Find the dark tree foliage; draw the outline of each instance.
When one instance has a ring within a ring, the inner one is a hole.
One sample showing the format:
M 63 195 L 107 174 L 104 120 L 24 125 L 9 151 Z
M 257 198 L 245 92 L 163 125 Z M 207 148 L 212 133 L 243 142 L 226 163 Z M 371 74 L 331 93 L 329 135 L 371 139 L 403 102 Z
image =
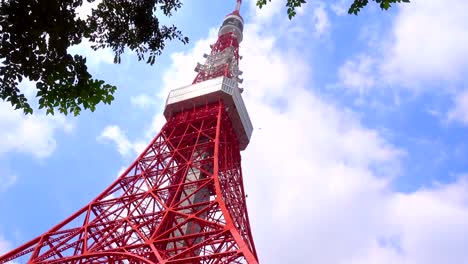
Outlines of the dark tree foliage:
M 349 14 L 353 14 L 357 15 L 361 10 L 364 7 L 368 4 L 369 0 L 354 0 L 354 1 L 348 11 Z M 380 8 L 383 10 L 388 10 L 391 6 L 392 4 L 405 2 L 403 3 L 408 3 L 411 1 L 409 0 L 372 0 L 379 4 Z
M 287 0 L 286 5 L 289 19 L 292 19 L 296 14 L 295 9 L 306 3 L 306 0 Z M 357 15 L 361 10 L 363 8 L 369 3 L 369 0 L 354 0 L 350 7 L 348 11 L 349 14 L 353 14 Z M 372 0 L 380 5 L 380 9 L 387 10 L 391 7 L 391 4 L 405 2 L 409 4 L 410 0 Z M 257 0 L 257 6 L 260 8 L 267 4 L 267 0 Z M 270 2 L 272 1 L 268 0 Z
M 86 65 L 86 58 L 79 55 L 70 55 L 67 50 L 70 46 L 78 44 L 85 38 L 91 40 L 93 49 L 111 48 L 115 54 L 114 63 L 120 63 L 120 57 L 126 48 L 135 52 L 140 60 L 153 64 L 164 48 L 166 40 L 178 39 L 185 44 L 189 40 L 174 26 L 161 25 L 154 13 L 159 12 L 170 17 L 181 5 L 180 0 L 103 0 L 86 20 L 80 19 L 76 13 L 76 8 L 83 4 L 83 0 L 0 0 L 0 98 L 10 102 L 15 109 L 22 109 L 26 114 L 34 112 L 23 93 L 19 90 L 18 85 L 24 78 L 36 82 L 39 109 L 44 108 L 48 114 L 54 114 L 54 109 L 64 114 L 72 113 L 77 116 L 83 108 L 93 111 L 98 103 L 111 104 L 116 87 L 93 78 Z M 84 0 L 90 2 L 95 0 Z

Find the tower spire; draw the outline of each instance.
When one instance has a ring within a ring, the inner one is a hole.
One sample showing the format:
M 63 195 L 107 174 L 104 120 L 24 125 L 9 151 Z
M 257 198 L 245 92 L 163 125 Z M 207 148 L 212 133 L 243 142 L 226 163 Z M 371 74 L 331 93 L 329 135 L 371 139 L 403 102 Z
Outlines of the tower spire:
M 235 11 L 240 12 L 240 8 L 242 3 L 242 0 L 237 0 L 236 7 L 235 6 Z

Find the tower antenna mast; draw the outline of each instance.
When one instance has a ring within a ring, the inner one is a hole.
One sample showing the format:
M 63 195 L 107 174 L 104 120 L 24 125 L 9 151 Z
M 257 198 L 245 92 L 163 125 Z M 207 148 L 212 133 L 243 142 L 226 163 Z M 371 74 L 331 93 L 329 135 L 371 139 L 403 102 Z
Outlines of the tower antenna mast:
M 235 11 L 239 12 L 240 11 L 240 7 L 242 3 L 242 0 L 237 0 Z

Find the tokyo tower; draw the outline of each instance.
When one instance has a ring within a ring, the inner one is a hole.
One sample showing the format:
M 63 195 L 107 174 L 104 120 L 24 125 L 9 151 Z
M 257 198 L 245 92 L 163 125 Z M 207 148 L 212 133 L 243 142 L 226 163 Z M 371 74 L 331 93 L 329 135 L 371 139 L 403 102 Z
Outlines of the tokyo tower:
M 239 45 L 243 37 L 243 20 L 239 13 L 241 0 L 237 0 L 236 9 L 226 16 L 220 28 L 217 41 L 212 45 L 210 54 L 204 54 L 205 62 L 195 65 L 196 77 L 191 85 L 172 90 L 168 96 L 164 112 L 167 122 L 146 148 L 120 177 L 92 201 L 74 214 L 48 231 L 6 254 L 0 257 L 0 263 L 114 263 L 173 264 L 258 263 L 247 212 L 243 182 L 240 151 L 247 147 L 253 128 L 241 95 L 242 91 L 238 86 L 242 81 L 239 66 Z

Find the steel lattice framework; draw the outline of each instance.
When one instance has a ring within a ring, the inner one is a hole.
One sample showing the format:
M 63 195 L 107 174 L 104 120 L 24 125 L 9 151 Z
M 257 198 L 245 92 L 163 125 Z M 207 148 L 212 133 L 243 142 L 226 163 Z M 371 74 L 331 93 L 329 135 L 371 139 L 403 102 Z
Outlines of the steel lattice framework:
M 10 261 L 25 263 L 173 263 L 258 263 L 248 218 L 242 176 L 240 151 L 247 146 L 252 131 L 250 122 L 237 85 L 241 81 L 238 77 L 241 73 L 238 68 L 239 56 L 238 47 L 242 39 L 243 21 L 239 14 L 240 0 L 238 0 L 235 11 L 226 17 L 220 29 L 219 36 L 204 64 L 198 64 L 196 70 L 198 74 L 192 85 L 171 91 L 166 104 L 165 115 L 168 120 L 159 133 L 128 169 L 98 197 L 73 215 L 47 232 L 1 257 L 0 264 Z

